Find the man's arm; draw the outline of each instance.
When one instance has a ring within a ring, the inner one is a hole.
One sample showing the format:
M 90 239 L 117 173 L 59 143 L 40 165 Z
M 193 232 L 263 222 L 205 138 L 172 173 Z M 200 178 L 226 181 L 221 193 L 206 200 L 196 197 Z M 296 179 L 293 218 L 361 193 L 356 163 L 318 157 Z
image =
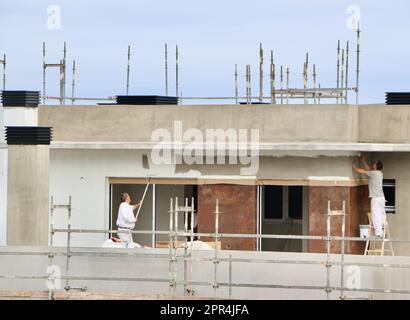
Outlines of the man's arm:
M 367 163 L 366 156 L 364 155 L 363 154 L 361 158 L 364 168 L 366 169 L 364 170 L 370 171 L 371 169 L 370 165 Z
M 360 168 L 359 168 L 354 164 L 356 163 L 353 163 L 352 168 L 357 172 L 361 174 L 367 174 L 369 170 L 364 169 Z
M 140 200 L 140 202 L 134 205 L 133 206 L 134 209 L 136 209 L 141 206 L 142 200 Z

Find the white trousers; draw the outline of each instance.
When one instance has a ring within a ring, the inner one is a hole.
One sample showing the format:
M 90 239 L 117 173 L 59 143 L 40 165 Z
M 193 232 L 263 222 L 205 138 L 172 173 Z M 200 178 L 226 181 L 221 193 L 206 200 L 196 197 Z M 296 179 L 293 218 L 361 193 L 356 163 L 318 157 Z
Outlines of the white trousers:
M 127 231 L 125 232 L 118 233 L 118 237 L 124 242 L 133 243 L 133 239 L 132 234 L 129 229 L 118 228 L 119 231 Z
M 383 233 L 382 229 L 386 222 L 385 203 L 385 198 L 383 197 L 379 197 L 375 198 L 371 198 L 371 214 L 373 226 L 375 230 L 375 235 L 377 236 L 381 236 L 384 234 Z

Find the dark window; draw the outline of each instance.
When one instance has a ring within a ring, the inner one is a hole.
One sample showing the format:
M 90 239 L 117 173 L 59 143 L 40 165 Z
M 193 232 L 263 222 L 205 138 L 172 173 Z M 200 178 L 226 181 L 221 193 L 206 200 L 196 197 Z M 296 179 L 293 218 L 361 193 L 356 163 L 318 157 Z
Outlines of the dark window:
M 265 219 L 283 219 L 283 186 L 264 186 L 264 215 Z
M 395 200 L 395 194 L 396 184 L 394 179 L 384 179 L 383 182 L 383 190 L 385 197 L 386 201 L 386 205 L 385 210 L 386 208 L 386 213 L 392 213 L 394 214 L 396 210 L 395 205 L 396 207 Z
M 294 219 L 302 219 L 303 203 L 303 187 L 301 186 L 289 186 L 288 197 L 288 210 L 289 210 L 288 214 L 289 218 Z

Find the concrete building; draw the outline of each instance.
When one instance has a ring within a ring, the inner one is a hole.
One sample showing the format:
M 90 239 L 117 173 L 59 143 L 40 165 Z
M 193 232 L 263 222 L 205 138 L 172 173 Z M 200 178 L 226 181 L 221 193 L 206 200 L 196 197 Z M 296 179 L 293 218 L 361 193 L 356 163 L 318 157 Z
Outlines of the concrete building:
M 149 176 L 151 183 L 136 228 L 140 230 L 168 230 L 169 218 L 169 201 L 171 197 L 194 197 L 198 213 L 198 232 L 214 232 L 214 202 L 219 199 L 221 214 L 220 229 L 221 233 L 325 235 L 327 203 L 330 199 L 332 208 L 341 208 L 344 200 L 347 214 L 346 236 L 359 237 L 359 224 L 366 224 L 369 205 L 366 179 L 352 172 L 351 164 L 360 153 L 367 153 L 369 158 L 383 160 L 389 210 L 388 219 L 393 239 L 408 239 L 410 199 L 407 195 L 410 190 L 410 105 L 322 105 L 222 105 L 146 106 L 128 105 L 40 106 L 36 108 L 3 107 L 0 112 L 1 140 L 0 245 L 47 245 L 48 208 L 51 195 L 56 203 L 65 203 L 72 197 L 72 228 L 97 229 L 115 229 L 120 192 L 129 192 L 135 201 L 141 197 Z M 253 159 L 258 163 L 247 163 L 238 161 L 238 155 L 232 155 L 237 161 L 229 164 L 229 142 L 221 148 L 227 150 L 226 156 L 218 159 L 217 155 L 206 152 L 215 148 L 205 137 L 209 129 L 222 129 L 221 133 L 239 140 L 241 129 L 247 134 L 244 149 L 251 153 L 251 128 L 258 131 L 258 154 Z M 222 249 L 239 250 L 313 252 L 325 252 L 325 241 L 232 239 L 222 239 Z M 52 127 L 53 140 L 49 146 L 19 146 L 7 144 L 3 129 L 14 126 Z M 171 139 L 161 144 L 165 153 L 169 151 L 173 159 L 187 150 L 203 151 L 192 158 L 160 165 L 153 155 L 158 155 L 158 138 L 168 132 Z M 72 234 L 72 246 L 100 247 L 107 236 L 100 234 Z M 133 238 L 138 243 L 153 247 L 161 240 L 167 240 L 164 236 L 138 235 Z M 347 253 L 363 254 L 363 243 L 350 242 L 347 246 Z M 410 245 L 395 244 L 395 255 L 410 255 Z M 67 215 L 57 213 L 54 222 L 56 227 L 66 228 Z M 332 235 L 340 234 L 341 221 L 336 218 L 332 224 Z M 66 235 L 56 234 L 55 245 L 65 245 Z M 339 252 L 339 246 L 335 244 L 331 252 Z

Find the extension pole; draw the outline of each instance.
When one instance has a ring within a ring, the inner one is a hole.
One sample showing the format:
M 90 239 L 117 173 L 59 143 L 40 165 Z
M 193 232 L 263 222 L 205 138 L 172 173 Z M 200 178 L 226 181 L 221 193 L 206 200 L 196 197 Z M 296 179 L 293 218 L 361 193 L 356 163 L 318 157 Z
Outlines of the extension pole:
M 137 221 L 138 219 L 139 213 L 143 204 L 147 191 L 149 187 L 151 178 L 148 178 L 148 181 L 145 188 L 142 199 L 141 200 L 140 206 L 139 206 L 135 217 Z

